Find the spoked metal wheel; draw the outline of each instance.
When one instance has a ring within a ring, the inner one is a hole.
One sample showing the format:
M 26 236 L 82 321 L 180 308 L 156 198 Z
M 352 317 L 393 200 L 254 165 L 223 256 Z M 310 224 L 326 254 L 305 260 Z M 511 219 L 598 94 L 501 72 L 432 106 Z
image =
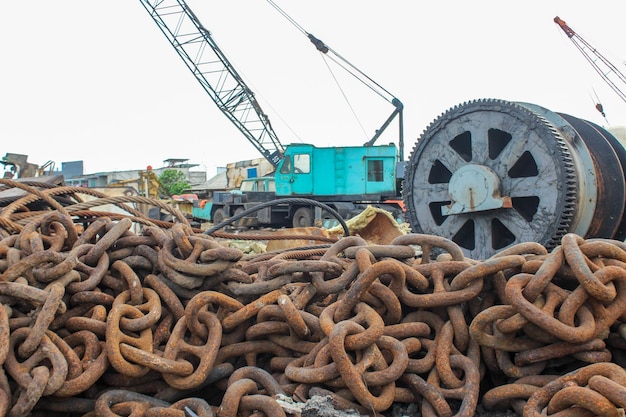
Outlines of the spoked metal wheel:
M 470 102 L 453 108 L 434 121 L 421 136 L 408 161 L 403 188 L 408 220 L 414 232 L 432 234 L 448 238 L 461 246 L 467 256 L 476 259 L 485 259 L 505 248 L 518 243 L 533 241 L 551 248 L 558 244 L 564 234 L 573 231 L 585 236 L 599 213 L 613 205 L 619 208 L 612 213 L 614 224 L 619 224 L 623 216 L 624 196 L 624 174 L 615 152 L 605 158 L 605 163 L 613 167 L 612 180 L 604 172 L 599 174 L 595 156 L 582 136 L 571 124 L 579 119 L 568 120 L 539 106 L 488 99 Z M 603 136 L 585 133 L 600 142 Z M 619 227 L 602 233 L 613 236 Z M 609 183 L 615 187 L 609 194 L 605 188 Z M 611 197 L 610 203 L 600 200 Z

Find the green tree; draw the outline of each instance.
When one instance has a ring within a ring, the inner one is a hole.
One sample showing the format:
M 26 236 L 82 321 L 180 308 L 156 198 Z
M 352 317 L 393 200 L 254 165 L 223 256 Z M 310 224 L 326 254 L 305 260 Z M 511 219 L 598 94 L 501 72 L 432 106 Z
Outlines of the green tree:
M 171 197 L 171 196 L 182 193 L 190 188 L 190 185 L 185 176 L 184 172 L 174 169 L 166 169 L 159 177 L 159 181 L 163 190 Z

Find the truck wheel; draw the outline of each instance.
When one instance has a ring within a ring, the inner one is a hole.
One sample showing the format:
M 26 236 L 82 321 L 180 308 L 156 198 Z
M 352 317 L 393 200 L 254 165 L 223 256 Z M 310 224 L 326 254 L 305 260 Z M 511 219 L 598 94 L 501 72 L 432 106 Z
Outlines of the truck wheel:
M 224 209 L 220 208 L 213 213 L 213 221 L 214 225 L 216 225 L 223 222 L 226 216 L 225 217 Z
M 246 229 L 244 222 L 245 221 L 244 219 L 246 218 L 242 218 L 237 220 L 232 224 L 235 226 L 241 229 Z M 233 217 L 234 217 L 244 212 L 246 210 L 242 207 L 238 207 L 234 210 Z
M 295 212 L 293 216 L 293 221 L 292 223 L 294 228 L 303 227 L 309 227 L 313 225 L 313 215 L 311 209 L 306 207 L 299 207 Z

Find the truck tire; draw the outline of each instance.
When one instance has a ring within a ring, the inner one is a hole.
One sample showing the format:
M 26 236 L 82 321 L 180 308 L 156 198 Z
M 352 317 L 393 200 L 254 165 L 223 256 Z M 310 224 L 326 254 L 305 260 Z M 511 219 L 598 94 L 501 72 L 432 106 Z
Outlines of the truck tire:
M 223 208 L 219 208 L 217 209 L 216 209 L 212 217 L 214 226 L 215 225 L 216 225 L 223 222 L 226 216 L 225 215 L 224 210 Z
M 295 212 L 292 219 L 292 224 L 294 228 L 305 227 L 309 227 L 313 225 L 313 214 L 311 209 L 307 207 L 299 207 Z
M 233 224 L 236 227 L 242 230 L 247 228 L 245 224 L 245 217 L 235 221 Z M 238 207 L 234 210 L 233 214 L 233 218 L 234 217 L 241 214 L 245 211 L 244 207 Z

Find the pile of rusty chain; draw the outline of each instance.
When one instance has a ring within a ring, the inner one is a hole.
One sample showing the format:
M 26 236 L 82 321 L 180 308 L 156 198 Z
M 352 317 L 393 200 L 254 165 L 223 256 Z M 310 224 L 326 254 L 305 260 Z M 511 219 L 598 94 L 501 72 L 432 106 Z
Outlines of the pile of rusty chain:
M 35 181 L 16 181 L 8 179 L 0 179 L 0 192 L 8 192 L 10 196 L 0 200 L 0 202 L 7 203 L 0 207 L 0 237 L 5 237 L 11 234 L 20 232 L 26 224 L 50 213 L 51 209 L 58 211 L 62 214 L 88 222 L 97 217 L 107 217 L 117 220 L 128 217 L 138 224 L 169 228 L 172 224 L 150 218 L 133 206 L 138 204 L 150 207 L 157 207 L 163 212 L 168 213 L 178 221 L 184 224 L 189 224 L 187 219 L 182 212 L 158 199 L 139 196 L 121 196 L 113 197 L 91 188 L 72 186 L 58 186 Z M 101 208 L 108 205 L 114 206 L 121 212 L 105 212 Z M 86 196 L 92 199 L 89 201 L 83 201 Z M 100 210 L 90 210 L 98 206 Z
M 168 229 L 143 224 L 141 233 L 131 232 L 132 219 L 93 218 L 80 230 L 71 214 L 53 211 L 37 217 L 0 241 L 0 417 L 57 413 L 74 416 L 182 416 L 191 412 L 203 417 L 274 416 L 300 415 L 314 396 L 328 397 L 337 409 L 355 409 L 363 415 L 384 415 L 396 404 L 418 403 L 423 416 L 473 416 L 479 405 L 487 409 L 512 409 L 525 416 L 554 415 L 620 415 L 626 407 L 626 245 L 621 242 L 567 235 L 551 253 L 539 244 L 520 244 L 484 261 L 468 260 L 453 242 L 439 237 L 415 234 L 403 235 L 388 245 L 370 245 L 357 236 L 343 237 L 329 248 L 294 251 L 245 258 L 240 250 L 223 246 L 212 237 L 194 232 L 186 223 L 174 223 Z

